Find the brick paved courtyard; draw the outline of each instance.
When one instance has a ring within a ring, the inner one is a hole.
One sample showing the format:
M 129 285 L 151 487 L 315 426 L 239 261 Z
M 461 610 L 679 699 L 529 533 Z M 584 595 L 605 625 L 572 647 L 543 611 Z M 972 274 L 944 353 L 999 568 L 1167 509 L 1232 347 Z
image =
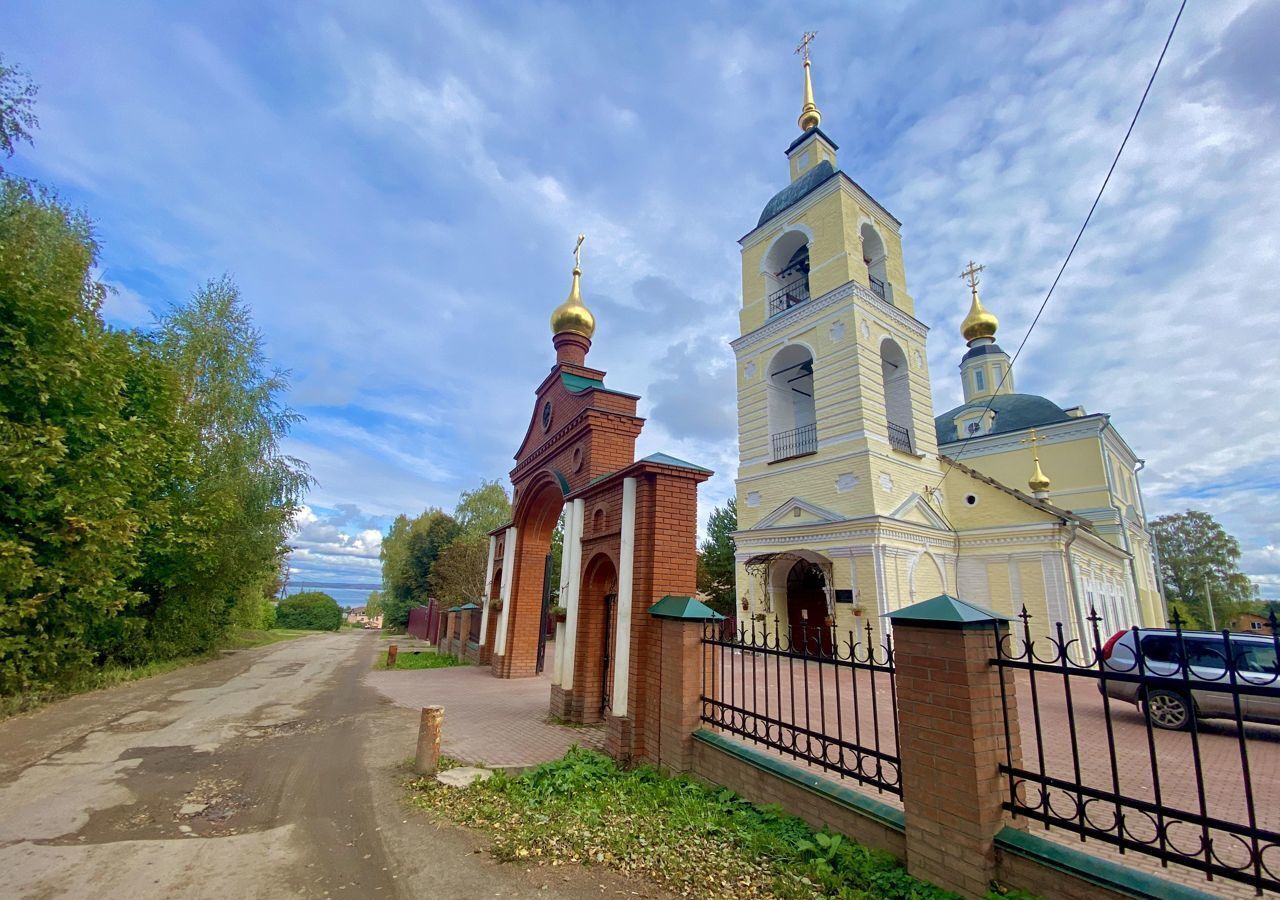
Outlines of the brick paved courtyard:
M 524 767 L 559 758 L 573 745 L 602 749 L 604 740 L 604 726 L 570 727 L 549 722 L 550 676 L 516 679 L 494 679 L 488 666 L 465 666 L 449 668 L 409 670 L 372 670 L 363 679 L 398 706 L 416 709 L 429 705 L 445 706 L 441 752 L 464 762 L 499 767 Z M 554 646 L 548 645 L 549 660 Z

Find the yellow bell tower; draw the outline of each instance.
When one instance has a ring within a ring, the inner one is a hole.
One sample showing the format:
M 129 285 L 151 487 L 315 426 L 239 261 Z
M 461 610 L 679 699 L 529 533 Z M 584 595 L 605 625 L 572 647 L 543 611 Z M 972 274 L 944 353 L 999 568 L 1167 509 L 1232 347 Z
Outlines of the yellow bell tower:
M 803 57 L 803 91 L 798 136 L 786 150 L 792 181 L 767 202 L 754 228 L 741 239 L 742 277 L 741 336 L 731 343 L 737 355 L 740 459 L 738 501 L 740 527 L 749 528 L 792 497 L 811 497 L 842 518 L 893 512 L 937 472 L 936 442 L 925 350 L 927 328 L 916 319 L 903 268 L 899 221 L 837 165 L 837 146 L 819 126 L 823 118 L 815 100 L 809 47 L 815 35 L 807 32 L 796 52 Z

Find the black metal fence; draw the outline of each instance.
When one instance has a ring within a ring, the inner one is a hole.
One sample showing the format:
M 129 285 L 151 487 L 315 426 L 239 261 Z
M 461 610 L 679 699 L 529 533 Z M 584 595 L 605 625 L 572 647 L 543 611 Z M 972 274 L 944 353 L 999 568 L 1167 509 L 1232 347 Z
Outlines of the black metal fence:
M 816 424 L 811 424 L 772 435 L 771 440 L 773 461 L 778 461 L 789 458 L 817 452 L 818 445 L 816 433 Z
M 868 622 L 863 641 L 851 630 L 839 636 L 830 625 L 807 625 L 795 630 L 774 619 L 770 628 L 762 621 L 743 622 L 734 633 L 725 634 L 718 624 L 709 625 L 703 636 L 702 722 L 890 794 L 901 796 L 894 666 L 891 639 L 878 644 Z
M 910 431 L 905 427 L 893 422 L 888 422 L 887 427 L 889 442 L 892 448 L 908 453 L 914 453 Z
M 810 292 L 807 278 L 797 281 L 769 295 L 768 300 L 768 316 L 771 317 L 785 311 L 810 299 Z
M 1089 615 L 1090 632 L 1083 640 L 1070 636 L 1059 623 L 1047 637 L 1033 638 L 1031 620 L 1024 607 L 1018 624 L 998 639 L 995 665 L 1003 669 L 1002 690 L 1012 683 L 1018 696 L 1017 717 L 1005 697 L 1005 729 L 1010 751 L 1002 771 L 1008 781 L 1005 809 L 1052 827 L 1155 859 L 1252 886 L 1258 892 L 1280 889 L 1280 767 L 1276 737 L 1254 723 L 1280 720 L 1280 642 L 1273 613 L 1270 636 L 1184 631 L 1175 616 L 1174 629 L 1134 629 L 1118 632 L 1104 642 L 1096 612 Z M 1266 764 L 1263 778 L 1255 781 L 1253 768 L 1259 762 Z

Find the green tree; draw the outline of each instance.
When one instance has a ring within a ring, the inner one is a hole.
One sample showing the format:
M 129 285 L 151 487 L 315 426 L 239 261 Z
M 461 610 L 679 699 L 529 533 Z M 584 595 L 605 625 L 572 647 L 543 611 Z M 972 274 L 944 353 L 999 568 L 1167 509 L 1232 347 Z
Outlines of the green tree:
M 471 602 L 480 603 L 485 589 L 485 578 L 488 555 L 488 537 L 484 534 L 461 534 L 441 551 L 432 568 L 430 578 L 432 594 L 446 606 Z
M 735 544 L 731 534 L 737 530 L 736 501 L 731 498 L 724 507 L 715 507 L 708 520 L 707 539 L 703 541 L 699 549 L 698 568 L 698 589 L 708 597 L 708 605 L 723 615 L 733 615 L 735 603 Z
M 371 591 L 368 596 L 365 608 L 367 617 L 373 618 L 382 613 L 382 602 L 383 592 L 379 591 Z
M 278 605 L 276 616 L 276 627 L 298 629 L 336 631 L 341 627 L 343 618 L 342 610 L 336 600 L 331 596 L 322 592 L 301 592 L 285 598 Z
M 462 492 L 453 516 L 464 533 L 486 535 L 491 531 L 511 521 L 511 507 L 509 498 L 505 489 L 501 483 L 496 481 L 483 481 L 476 489 Z
M 92 276 L 99 250 L 88 220 L 36 185 L 0 178 L 0 485 L 0 667 L 0 694 L 22 690 L 38 682 L 53 682 L 89 663 L 93 653 L 87 642 L 91 630 L 139 599 L 128 583 L 140 566 L 135 538 L 146 526 L 149 512 L 143 500 L 164 440 L 145 415 L 148 402 L 166 394 L 165 374 L 135 354 L 131 336 L 106 330 L 98 314 L 105 290 Z
M 426 604 L 431 595 L 431 569 L 442 550 L 462 532 L 455 519 L 437 508 L 429 508 L 413 520 L 403 515 L 397 517 L 383 542 L 381 552 L 384 590 L 383 605 L 385 626 L 392 628 L 402 628 L 407 625 L 410 608 Z
M 24 73 L 16 67 L 6 64 L 2 55 L 0 55 L 0 150 L 7 158 L 12 157 L 17 143 L 24 141 L 31 145 L 31 132 L 39 125 L 33 110 L 37 88 Z
M 1215 623 L 1220 627 L 1252 601 L 1255 593 L 1248 579 L 1237 565 L 1241 555 L 1239 543 L 1208 513 L 1196 509 L 1157 518 L 1150 525 L 1157 545 L 1166 599 L 1194 627 L 1207 627 L 1211 621 L 1206 597 L 1211 594 Z
M 164 510 L 142 537 L 143 569 L 134 585 L 148 600 L 129 614 L 145 620 L 146 642 L 123 641 L 120 652 L 166 657 L 202 652 L 223 641 L 239 617 L 235 608 L 246 604 L 256 609 L 275 581 L 295 514 L 310 480 L 304 463 L 281 452 L 281 442 L 299 416 L 282 403 L 288 380 L 283 372 L 269 369 L 258 333 L 235 285 L 226 277 L 208 283 L 186 304 L 172 309 L 162 320 L 151 351 L 171 369 L 177 385 L 177 401 L 166 437 L 169 444 L 166 463 L 155 472 L 155 503 Z

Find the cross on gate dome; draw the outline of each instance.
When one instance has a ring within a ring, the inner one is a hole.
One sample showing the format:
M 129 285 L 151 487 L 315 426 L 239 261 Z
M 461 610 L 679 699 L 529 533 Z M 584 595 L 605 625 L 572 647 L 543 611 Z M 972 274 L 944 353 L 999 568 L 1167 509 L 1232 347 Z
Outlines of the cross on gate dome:
M 553 335 L 565 333 L 577 334 L 590 340 L 595 330 L 595 317 L 582 302 L 580 290 L 580 248 L 586 236 L 580 234 L 575 249 L 575 264 L 573 269 L 571 286 L 568 296 L 552 313 L 550 322 Z

